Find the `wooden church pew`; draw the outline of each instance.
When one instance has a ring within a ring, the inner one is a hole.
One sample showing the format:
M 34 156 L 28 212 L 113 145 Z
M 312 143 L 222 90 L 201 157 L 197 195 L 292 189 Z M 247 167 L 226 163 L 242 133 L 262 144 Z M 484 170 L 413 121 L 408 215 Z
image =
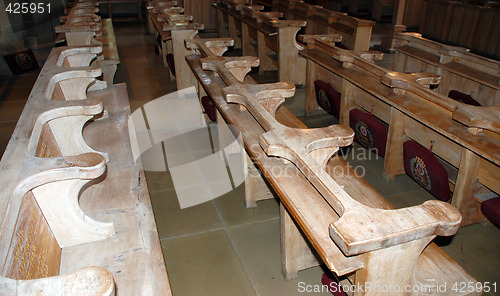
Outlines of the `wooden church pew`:
M 292 84 L 284 82 L 263 85 L 242 83 L 246 79 L 245 75 L 256 62 L 253 58 L 226 58 L 220 57 L 227 40 L 187 40 L 188 46 L 201 54 L 185 57 L 206 93 L 211 96 L 224 120 L 240 129 L 247 152 L 262 171 L 281 201 L 282 271 L 284 276 L 289 279 L 297 277 L 300 270 L 323 263 L 338 276 L 348 275 L 343 284 L 353 287 L 370 283 L 376 285 L 411 285 L 419 282 L 425 285 L 437 282 L 451 284 L 463 282 L 476 283 L 465 271 L 433 244 L 428 245 L 432 234 L 428 237 L 416 235 L 419 231 L 409 226 L 404 239 L 396 229 L 403 226 L 394 222 L 388 224 L 378 219 L 378 211 L 388 216 L 397 215 L 403 220 L 411 220 L 418 207 L 392 211 L 379 210 L 393 208 L 361 178 L 348 175 L 353 170 L 339 158 L 328 159 L 341 145 L 345 145 L 352 141 L 352 131 L 344 127 L 334 126 L 324 129 L 308 130 L 283 107 L 278 107 L 285 98 L 293 96 L 295 89 Z M 448 236 L 456 231 L 460 220 L 457 210 L 441 202 L 432 204 L 447 212 L 444 216 L 431 218 L 448 230 Z M 301 152 L 301 140 L 309 148 L 307 153 Z M 361 295 L 378 295 L 376 291 L 362 291 Z M 363 216 L 363 211 L 373 211 L 369 219 Z M 339 169 L 327 173 L 323 170 L 330 166 Z M 381 233 L 401 238 L 394 241 Z M 390 295 L 406 295 L 403 290 Z M 443 295 L 457 295 L 448 290 Z M 474 291 L 470 294 L 480 295 L 481 291 Z M 288 125 L 284 128 L 278 121 Z M 280 160 L 280 155 L 289 161 Z M 243 104 L 245 108 L 240 108 L 237 104 Z M 347 235 L 338 237 L 339 232 Z M 330 135 L 327 130 L 336 131 Z M 362 204 L 363 210 L 357 207 Z M 319 262 L 315 254 L 319 255 Z
M 239 40 L 243 40 L 243 46 L 246 54 L 249 53 L 250 46 L 256 49 L 258 57 L 262 60 L 258 71 L 262 73 L 269 70 L 278 70 L 279 81 L 290 81 L 296 84 L 304 84 L 305 78 L 303 71 L 305 65 L 297 54 L 301 47 L 296 41 L 296 36 L 301 27 L 305 27 L 305 21 L 291 21 L 278 19 L 282 15 L 274 12 L 258 12 L 263 7 L 256 6 L 245 8 L 243 4 L 238 3 L 235 9 L 231 9 L 235 3 L 231 5 L 232 1 L 226 1 L 226 3 L 217 3 L 216 8 L 223 12 L 227 11 L 228 17 L 228 25 L 229 37 Z M 245 36 L 237 37 L 238 33 L 244 31 Z M 240 28 L 232 23 L 241 24 Z M 255 42 L 255 46 L 250 44 Z
M 428 38 L 449 44 L 453 44 L 465 47 L 496 59 L 500 58 L 500 43 L 496 29 L 500 24 L 500 9 L 494 5 L 495 1 L 489 2 L 459 1 L 437 0 L 425 0 L 423 6 L 419 32 Z
M 462 227 L 485 220 L 479 209 L 480 201 L 475 196 L 491 191 L 499 193 L 500 189 L 497 185 L 499 181 L 499 134 L 498 107 L 481 107 L 469 106 L 452 100 L 429 89 L 430 85 L 439 84 L 440 77 L 432 73 L 424 73 L 406 74 L 389 71 L 376 65 L 349 51 L 342 50 L 316 37 L 309 39 L 309 49 L 300 52 L 308 61 L 308 101 L 310 105 L 315 99 L 313 80 L 320 79 L 327 81 L 341 93 L 340 122 L 349 125 L 349 111 L 355 108 L 360 108 L 372 113 L 378 118 L 389 125 L 385 156 L 384 175 L 389 180 L 396 175 L 404 173 L 403 162 L 403 142 L 407 139 L 412 139 L 427 148 L 433 147 L 433 153 L 441 158 L 446 165 L 453 172 L 450 187 L 454 192 L 450 203 L 459 209 L 463 216 Z
M 148 7 L 148 11 L 149 17 L 152 21 L 158 35 L 162 41 L 162 57 L 165 65 L 168 62 L 167 55 L 172 54 L 173 65 L 169 65 L 171 72 L 171 78 L 173 79 L 173 72 L 175 72 L 175 78 L 178 90 L 183 89 L 197 84 L 196 82 L 183 57 L 189 52 L 184 45 L 184 40 L 194 38 L 198 31 L 203 29 L 205 25 L 192 22 L 192 16 L 184 15 L 182 9 L 176 9 L 177 1 L 168 1 L 154 0 L 149 2 Z
M 483 106 L 491 106 L 500 105 L 500 62 L 470 53 L 468 49 L 446 45 L 424 38 L 420 34 L 414 33 L 399 33 L 397 37 L 396 55 L 394 63 L 394 70 L 401 72 L 429 72 L 439 74 L 441 78 L 440 86 L 435 90 L 441 94 L 446 96 L 452 90 L 456 90 L 471 96 Z
M 96 65 L 89 65 L 103 49 L 98 47 L 56 47 L 50 53 L 35 83 L 0 164 L 1 175 L 0 214 L 2 221 L 0 240 L 0 251 L 2 255 L 0 283 L 3 292 L 9 295 L 77 295 L 115 295 L 115 289 L 126 295 L 171 294 L 141 163 L 132 158 L 131 145 L 136 145 L 129 137 L 129 118 L 130 112 L 125 84 L 106 86 L 95 82 L 101 71 Z
M 88 2 L 80 2 L 72 8 L 70 12 L 66 17 L 65 23 L 55 28 L 55 32 L 64 37 L 58 38 L 66 41 L 68 46 L 101 45 L 103 49 L 102 53 L 97 57 L 96 64 L 103 69 L 103 79 L 108 85 L 112 85 L 117 68 L 117 66 L 120 62 L 111 18 L 102 20 L 99 16 L 95 14 L 99 9 L 96 7 L 86 6 L 79 8 Z M 86 21 L 78 21 L 85 17 Z
M 306 34 L 338 34 L 342 36 L 342 43 L 348 48 L 358 50 L 368 50 L 370 42 L 371 32 L 374 22 L 362 20 L 337 12 L 330 11 L 317 6 L 296 2 L 290 3 L 286 12 L 260 12 L 265 6 L 246 5 L 244 0 L 237 1 L 223 0 L 215 4 L 219 14 L 219 19 L 223 20 L 228 19 L 227 24 L 219 24 L 222 31 L 227 25 L 229 37 L 235 39 L 237 49 L 241 40 L 244 55 L 257 53 L 260 60 L 259 72 L 278 69 L 279 81 L 289 81 L 299 85 L 304 83 L 304 60 L 297 54 L 303 47 L 296 41 L 298 32 L 304 27 Z M 283 14 L 287 16 L 286 20 L 280 19 Z M 280 65 L 285 68 L 280 70 Z M 273 58 L 277 54 L 277 58 Z
M 350 16 L 345 13 L 329 10 L 317 5 L 313 5 L 297 1 L 293 1 L 288 5 L 288 9 L 286 13 L 288 19 L 300 19 L 308 21 L 304 32 L 306 35 L 319 34 L 338 34 L 342 36 L 342 45 L 349 49 L 360 51 L 366 51 L 369 49 L 372 29 L 375 24 L 373 21 L 360 19 Z

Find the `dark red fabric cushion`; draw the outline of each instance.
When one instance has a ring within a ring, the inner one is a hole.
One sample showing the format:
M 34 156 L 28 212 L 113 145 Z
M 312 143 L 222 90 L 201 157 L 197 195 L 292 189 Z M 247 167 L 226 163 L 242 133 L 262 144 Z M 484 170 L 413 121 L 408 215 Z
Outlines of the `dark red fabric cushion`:
M 476 106 L 481 106 L 481 104 L 479 103 L 471 97 L 471 96 L 455 90 L 451 90 L 448 94 L 448 97 L 451 98 L 456 101 L 466 104 Z
M 216 120 L 216 108 L 214 104 L 209 96 L 203 96 L 201 102 L 206 114 L 212 122 L 215 122 Z
M 321 80 L 314 81 L 317 102 L 320 107 L 336 117 L 339 118 L 340 110 L 340 101 L 341 103 L 340 95 L 330 84 Z
M 385 156 L 386 145 L 387 139 L 387 130 L 384 124 L 382 123 L 374 116 L 358 109 L 354 109 L 349 112 L 350 122 L 350 127 L 354 130 L 355 134 L 355 140 L 359 143 L 365 147 L 369 149 L 376 149 L 378 154 L 383 157 Z
M 451 195 L 449 188 L 447 171 L 432 152 L 414 141 L 410 140 L 403 144 L 404 167 L 406 174 L 414 180 L 437 198 L 443 201 L 447 201 L 450 199 Z
M 481 210 L 484 215 L 494 224 L 498 227 L 500 227 L 500 197 L 496 197 L 482 202 L 481 206 Z
M 334 279 L 330 277 L 325 273 L 324 273 L 321 280 L 322 284 L 328 286 L 331 293 L 336 296 L 347 296 L 347 295 L 342 289 L 339 283 Z
M 174 57 L 172 53 L 170 53 L 166 55 L 166 58 L 168 66 L 171 72 L 174 77 L 176 76 L 175 71 L 175 66 Z

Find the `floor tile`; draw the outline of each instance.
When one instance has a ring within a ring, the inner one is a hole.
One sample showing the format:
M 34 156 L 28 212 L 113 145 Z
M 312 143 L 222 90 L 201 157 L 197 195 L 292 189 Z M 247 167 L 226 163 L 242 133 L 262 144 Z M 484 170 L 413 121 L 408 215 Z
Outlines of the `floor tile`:
M 7 101 L 26 101 L 28 98 L 31 91 L 32 87 L 26 87 L 8 86 L 4 86 L 4 87 L 0 89 L 0 102 Z
M 420 188 L 412 191 L 407 191 L 390 195 L 386 195 L 385 198 L 396 208 L 400 208 L 409 207 L 422 204 L 426 201 L 431 200 L 435 200 L 432 194 L 431 194 L 424 189 Z
M 6 146 L 0 146 L 0 158 L 3 157 L 4 151 L 5 153 Z
M 372 186 L 381 194 L 385 196 L 402 192 L 410 191 L 422 188 L 420 186 L 405 174 L 396 176 L 394 180 L 390 181 L 386 181 L 382 174 L 383 170 L 384 159 L 382 158 L 365 161 L 357 161 L 349 162 L 350 166 L 368 182 Z
M 13 121 L 17 122 L 23 110 L 26 103 L 26 101 L 11 101 L 1 102 L 0 100 L 0 121 L 7 121 L 11 122 Z
M 286 108 L 296 116 L 303 116 L 305 113 L 305 105 L 306 89 L 304 88 L 296 88 L 296 91 L 294 96 L 290 98 L 285 99 L 285 101 L 283 104 Z
M 1 122 L 0 120 L 0 146 L 7 146 L 7 145 L 14 130 L 17 123 L 16 121 L 6 122 Z
M 191 162 L 192 163 L 187 163 L 177 166 L 173 167 L 169 167 L 172 177 L 174 181 L 174 185 L 178 188 L 188 188 L 190 187 L 204 185 L 204 181 L 200 175 L 197 168 L 195 164 Z
M 240 296 L 255 295 L 254 291 L 252 287 L 225 231 L 223 230 L 217 230 L 199 234 L 163 240 L 162 245 L 165 258 L 169 258 L 166 264 L 172 290 L 174 296 L 191 296 L 195 295 L 214 296 Z
M 215 208 L 211 201 L 195 206 L 183 209 L 180 208 L 175 190 L 169 190 L 167 191 L 152 193 L 151 198 L 156 222 L 159 234 L 161 239 L 166 238 L 179 236 L 207 231 L 222 228 L 222 224 Z
M 280 242 L 280 231 L 279 220 L 268 221 L 238 226 L 228 228 L 228 232 L 244 265 L 249 277 L 253 284 L 258 296 L 291 295 L 332 295 L 328 292 L 322 293 L 305 293 L 300 291 L 300 287 L 304 285 L 321 285 L 321 278 L 324 271 L 321 267 L 315 267 L 299 272 L 299 278 L 287 281 L 283 277 L 281 273 Z
M 272 199 L 260 201 L 257 202 L 257 207 L 253 208 L 245 208 L 245 185 L 243 184 L 233 190 L 219 197 L 214 200 L 216 206 L 225 225 L 230 226 L 239 225 L 259 221 L 263 221 L 271 219 L 279 219 L 279 205 L 276 199 Z
M 488 282 L 491 284 L 496 283 L 496 292 L 492 291 L 491 295 L 500 295 L 500 229 L 491 224 L 483 223 L 479 223 L 460 229 L 457 234 L 450 238 L 440 238 L 437 240 L 440 247 L 478 281 L 483 283 Z M 488 296 L 488 293 L 483 294 Z
M 152 193 L 160 191 L 172 190 L 174 189 L 174 185 L 169 171 L 160 171 L 162 172 L 148 171 L 146 170 L 145 172 L 147 184 L 148 184 L 149 192 Z
M 13 83 L 11 84 L 16 86 L 15 87 L 27 88 L 32 89 L 32 88 L 34 84 L 37 79 L 41 69 L 36 70 L 26 73 L 24 73 L 20 75 L 15 75 L 11 76 L 9 83 Z
M 315 114 L 307 117 L 303 116 L 298 116 L 298 117 L 307 127 L 312 128 L 326 127 L 334 124 L 338 124 L 338 120 L 334 116 L 327 113 L 323 111 L 319 111 Z

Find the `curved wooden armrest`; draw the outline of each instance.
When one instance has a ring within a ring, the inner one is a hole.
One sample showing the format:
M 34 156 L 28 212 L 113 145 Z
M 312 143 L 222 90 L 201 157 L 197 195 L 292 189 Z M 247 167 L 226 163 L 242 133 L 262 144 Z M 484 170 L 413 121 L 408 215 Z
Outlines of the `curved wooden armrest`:
M 56 60 L 56 65 L 60 67 L 85 67 L 90 66 L 91 61 L 96 58 L 98 54 L 102 53 L 102 46 L 86 46 L 84 47 L 66 47 L 62 48 L 58 55 L 57 62 Z
M 101 222 L 95 220 L 86 215 L 80 207 L 78 201 L 80 192 L 86 184 L 104 174 L 106 170 L 106 160 L 100 153 L 86 153 L 81 155 L 50 158 L 26 157 L 20 182 L 14 191 L 11 202 L 17 204 L 28 191 L 32 192 L 60 247 L 67 247 L 104 239 L 111 237 L 115 232 L 113 223 Z
M 204 56 L 208 56 L 214 54 L 217 56 L 222 56 L 224 52 L 228 49 L 228 47 L 234 45 L 234 40 L 230 38 L 213 38 L 211 39 L 193 39 L 185 40 L 185 44 L 187 48 L 200 51 Z

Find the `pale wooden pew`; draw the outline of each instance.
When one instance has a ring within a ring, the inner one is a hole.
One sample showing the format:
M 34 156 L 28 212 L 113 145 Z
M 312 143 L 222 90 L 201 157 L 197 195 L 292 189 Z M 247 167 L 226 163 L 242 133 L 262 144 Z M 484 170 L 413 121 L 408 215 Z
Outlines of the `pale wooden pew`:
M 498 31 L 497 29 L 500 25 L 500 11 L 499 7 L 492 7 L 488 5 L 479 5 L 466 1 L 430 0 L 425 0 L 423 8 L 419 31 L 426 37 L 431 38 L 440 42 L 466 47 L 496 59 L 500 58 L 500 44 Z
M 178 14 L 182 14 L 184 11 L 182 7 L 177 7 L 177 1 L 159 1 L 157 2 L 148 2 L 146 7 L 148 12 L 147 22 L 148 26 L 148 30 L 150 34 L 155 35 L 159 46 L 161 50 L 162 59 L 164 66 L 168 66 L 167 58 L 167 54 L 169 53 L 168 47 L 170 47 L 170 53 L 171 51 L 171 43 L 167 42 L 171 40 L 171 35 L 170 31 L 163 31 L 163 22 L 159 16 L 160 10 L 165 9 L 172 9 L 176 10 Z M 171 73 L 171 74 L 173 78 L 173 74 Z
M 227 19 L 227 23 L 220 23 L 221 36 L 226 36 L 225 29 L 227 25 L 228 37 L 235 39 L 235 47 L 238 48 L 241 40 L 241 45 L 244 55 L 254 54 L 258 56 L 260 60 L 259 73 L 269 70 L 278 70 L 279 80 L 292 82 L 296 84 L 304 84 L 304 62 L 298 55 L 298 51 L 304 47 L 296 41 L 297 32 L 305 27 L 306 34 L 339 34 L 342 38 L 342 43 L 348 48 L 360 51 L 367 51 L 370 44 L 371 32 L 374 22 L 354 18 L 345 14 L 328 10 L 318 6 L 292 1 L 286 5 L 287 10 L 282 12 L 261 12 L 265 6 L 259 5 L 247 5 L 244 0 L 233 1 L 226 0 L 217 2 L 214 6 L 218 11 L 219 19 L 223 20 Z M 284 14 L 287 21 L 280 19 Z M 279 65 L 285 67 L 281 71 Z M 272 58 L 277 54 L 277 58 Z
M 166 61 L 166 55 L 169 53 L 173 54 L 175 73 L 175 79 L 178 90 L 183 89 L 197 84 L 195 79 L 185 61 L 184 56 L 190 52 L 184 45 L 184 40 L 194 38 L 199 30 L 203 30 L 205 25 L 193 22 L 193 17 L 188 15 L 184 15 L 182 9 L 176 9 L 176 2 L 155 0 L 148 5 L 148 12 L 152 22 L 162 41 L 162 54 L 165 65 Z
M 344 13 L 329 10 L 320 6 L 312 5 L 300 2 L 295 2 L 289 5 L 288 15 L 290 19 L 304 19 L 308 22 L 305 31 L 305 35 L 320 34 L 338 34 L 343 37 L 341 44 L 348 49 L 359 51 L 368 51 L 370 46 L 371 32 L 375 22 L 361 19 L 350 16 Z
M 338 276 L 348 275 L 343 283 L 347 285 L 362 285 L 369 283 L 381 285 L 430 284 L 436 281 L 450 285 L 462 282 L 477 283 L 463 269 L 433 244 L 428 245 L 428 238 L 411 242 L 407 241 L 408 236 L 397 243 L 390 239 L 379 245 L 375 237 L 384 226 L 395 229 L 388 231 L 399 237 L 394 222 L 375 225 L 377 210 L 388 216 L 401 214 L 400 219 L 408 219 L 416 208 L 384 211 L 375 209 L 393 209 L 390 205 L 361 178 L 355 174 L 349 175 L 353 170 L 339 158 L 328 159 L 338 149 L 337 145 L 345 145 L 352 141 L 352 131 L 345 127 L 333 126 L 326 129 L 308 130 L 284 107 L 278 107 L 285 98 L 293 96 L 294 88 L 292 84 L 283 82 L 263 85 L 241 83 L 255 62 L 254 58 L 220 58 L 227 44 L 225 39 L 219 43 L 215 40 L 192 40 L 187 42 L 188 46 L 202 54 L 185 57 L 206 93 L 211 96 L 224 120 L 240 129 L 247 151 L 273 188 L 281 201 L 282 271 L 287 279 L 297 277 L 300 270 L 323 263 Z M 431 205 L 446 208 L 448 218 L 434 216 L 442 225 L 447 224 L 448 235 L 454 233 L 460 221 L 457 211 L 448 205 L 441 203 Z M 351 199 L 361 203 L 373 212 L 368 220 L 362 214 L 363 210 L 351 212 L 351 206 L 356 207 L 355 203 L 349 203 Z M 303 154 L 297 146 L 299 141 L 311 144 L 309 153 Z M 326 167 L 338 168 L 329 174 L 319 173 Z M 373 291 L 362 292 L 358 290 L 358 295 L 380 295 Z M 366 240 L 355 242 L 357 235 L 365 236 Z M 273 119 L 274 114 L 282 124 L 287 124 L 288 129 Z M 448 291 L 439 295 L 458 295 L 454 292 Z M 278 138 L 272 137 L 278 128 L 280 130 Z M 314 157 L 315 161 L 307 161 L 307 155 Z M 343 238 L 337 237 L 337 233 L 346 233 Z M 290 163 L 273 156 L 285 157 Z M 480 290 L 466 295 L 482 294 Z M 345 207 L 340 211 L 337 201 Z M 345 218 L 361 220 L 346 222 Z M 352 244 L 343 244 L 352 238 Z M 390 294 L 403 296 L 404 292 Z M 329 135 L 328 129 L 337 132 Z M 246 108 L 242 109 L 237 104 L 243 104 Z M 409 229 L 407 233 L 419 231 Z M 281 141 L 275 147 L 274 141 Z M 301 134 L 292 138 L 291 134 Z M 254 98 L 257 93 L 259 101 Z
M 429 72 L 439 74 L 441 78 L 440 86 L 435 90 L 442 95 L 448 95 L 450 90 L 457 90 L 463 93 L 470 95 L 483 106 L 491 106 L 500 105 L 500 62 L 470 53 L 469 49 L 445 45 L 438 42 L 423 38 L 419 33 L 402 33 L 397 35 L 396 55 L 393 67 L 395 71 L 404 72 Z
M 89 2 L 80 2 L 74 6 L 66 17 L 65 23 L 55 28 L 55 32 L 59 34 L 58 40 L 66 40 L 68 46 L 76 46 L 101 45 L 103 49 L 102 53 L 98 56 L 95 62 L 98 66 L 102 68 L 103 74 L 103 79 L 108 85 L 112 85 L 114 81 L 114 77 L 117 70 L 117 67 L 120 62 L 119 56 L 116 44 L 116 40 L 111 19 L 101 19 L 97 14 L 98 8 L 90 6 Z M 97 5 L 93 1 L 91 5 Z M 83 8 L 79 7 L 84 4 Z
M 130 112 L 125 84 L 106 86 L 95 82 L 102 73 L 101 69 L 91 63 L 103 49 L 98 47 L 57 47 L 51 51 L 37 79 L 0 163 L 0 187 L 0 215 L 2 222 L 0 239 L 1 269 L 0 286 L 5 295 L 114 295 L 116 290 L 121 295 L 171 295 L 167 276 L 141 163 L 132 158 L 131 145 L 137 145 L 129 137 L 129 118 Z
M 314 80 L 319 79 L 327 81 L 341 93 L 341 101 L 340 123 L 349 125 L 349 111 L 355 108 L 360 108 L 370 112 L 389 125 L 384 164 L 384 176 L 388 179 L 404 173 L 402 145 L 407 139 L 412 139 L 428 149 L 433 144 L 433 153 L 440 157 L 448 170 L 450 190 L 454 192 L 450 203 L 459 209 L 463 216 L 462 227 L 485 220 L 479 209 L 481 201 L 475 196 L 493 192 L 499 195 L 500 157 L 498 107 L 478 107 L 465 105 L 437 93 L 428 87 L 432 84 L 439 84 L 440 76 L 430 73 L 405 74 L 391 71 L 375 65 L 371 54 L 364 55 L 369 61 L 354 53 L 340 49 L 313 36 L 309 41 L 309 48 L 300 52 L 308 61 L 307 99 L 308 109 L 313 110 L 315 105 Z
M 288 81 L 298 84 L 303 84 L 305 80 L 304 72 L 305 68 L 304 60 L 298 56 L 298 52 L 302 47 L 296 40 L 296 36 L 299 30 L 306 25 L 306 21 L 301 21 L 285 20 L 279 19 L 282 15 L 281 13 L 271 12 L 261 12 L 262 6 L 248 6 L 236 1 L 221 1 L 214 6 L 220 11 L 228 14 L 228 25 L 229 37 L 234 38 L 236 37 L 235 42 L 239 39 L 238 33 L 232 32 L 241 32 L 242 46 L 245 54 L 251 54 L 256 52 L 260 60 L 259 73 L 270 70 L 278 70 L 279 81 Z M 240 28 L 234 24 L 236 23 L 241 24 Z

